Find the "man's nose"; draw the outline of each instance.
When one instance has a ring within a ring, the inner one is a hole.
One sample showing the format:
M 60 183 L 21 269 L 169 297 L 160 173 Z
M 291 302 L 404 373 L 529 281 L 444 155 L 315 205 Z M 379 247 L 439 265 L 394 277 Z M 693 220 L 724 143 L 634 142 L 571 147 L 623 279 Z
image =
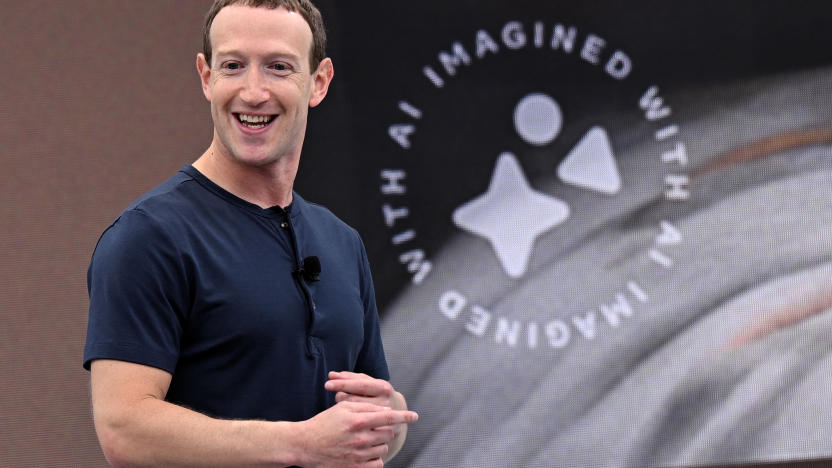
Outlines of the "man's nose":
M 268 100 L 269 94 L 265 84 L 265 77 L 263 77 L 259 70 L 251 69 L 247 71 L 242 91 L 240 94 L 240 98 L 247 104 L 252 105 L 259 105 Z

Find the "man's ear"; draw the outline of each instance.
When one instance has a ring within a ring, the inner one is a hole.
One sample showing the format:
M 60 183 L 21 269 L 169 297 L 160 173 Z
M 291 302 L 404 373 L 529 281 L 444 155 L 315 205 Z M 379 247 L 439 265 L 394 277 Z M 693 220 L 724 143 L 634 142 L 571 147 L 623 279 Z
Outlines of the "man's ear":
M 317 69 L 314 73 L 312 79 L 313 79 L 312 90 L 310 97 L 309 104 L 310 107 L 314 107 L 320 104 L 326 95 L 330 84 L 334 76 L 334 69 L 333 64 L 330 58 L 324 58 L 319 64 Z
M 197 70 L 200 77 L 203 93 L 206 98 L 209 102 L 211 101 L 210 84 L 211 72 L 211 68 L 205 57 L 202 53 L 197 54 L 196 64 Z

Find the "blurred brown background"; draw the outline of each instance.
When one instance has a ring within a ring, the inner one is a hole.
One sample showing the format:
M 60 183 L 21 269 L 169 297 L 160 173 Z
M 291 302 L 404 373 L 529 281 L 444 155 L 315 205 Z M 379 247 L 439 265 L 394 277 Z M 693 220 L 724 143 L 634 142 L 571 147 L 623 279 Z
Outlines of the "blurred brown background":
M 107 466 L 98 447 L 90 417 L 87 373 L 80 367 L 87 322 L 86 268 L 98 235 L 129 202 L 195 158 L 211 140 L 211 122 L 194 67 L 196 54 L 201 47 L 201 20 L 211 0 L 87 0 L 71 1 L 0 1 L 0 61 L 4 68 L 0 76 L 0 142 L 3 148 L 0 181 L 2 223 L 0 246 L 4 258 L 0 266 L 0 373 L 0 466 Z

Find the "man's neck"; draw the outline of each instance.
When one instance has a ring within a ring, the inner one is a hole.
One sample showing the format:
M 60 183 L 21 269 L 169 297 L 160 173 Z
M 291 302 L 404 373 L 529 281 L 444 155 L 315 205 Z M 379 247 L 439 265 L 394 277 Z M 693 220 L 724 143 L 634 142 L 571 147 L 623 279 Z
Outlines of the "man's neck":
M 234 160 L 231 157 L 220 155 L 213 143 L 192 165 L 214 183 L 236 196 L 265 209 L 276 206 L 287 207 L 292 201 L 293 182 L 297 173 L 299 158 L 282 158 L 269 165 L 259 166 L 246 165 Z

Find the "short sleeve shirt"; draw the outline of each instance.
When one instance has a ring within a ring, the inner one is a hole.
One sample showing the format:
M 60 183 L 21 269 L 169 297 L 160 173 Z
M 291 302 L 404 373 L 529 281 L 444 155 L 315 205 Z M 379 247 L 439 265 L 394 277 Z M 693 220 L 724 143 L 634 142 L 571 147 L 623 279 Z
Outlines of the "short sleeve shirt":
M 173 375 L 166 399 L 214 417 L 295 421 L 307 419 L 334 404 L 334 395 L 323 388 L 329 371 L 354 371 L 389 380 L 381 339 L 373 288 L 366 253 L 358 234 L 323 207 L 308 202 L 295 193 L 290 207 L 263 209 L 223 190 L 189 165 L 180 172 L 135 202 L 102 234 L 88 270 L 90 309 L 84 365 L 88 370 L 92 360 L 105 358 L 133 362 L 160 368 Z M 311 281 L 296 273 L 306 257 L 317 256 L 321 265 L 319 281 Z

